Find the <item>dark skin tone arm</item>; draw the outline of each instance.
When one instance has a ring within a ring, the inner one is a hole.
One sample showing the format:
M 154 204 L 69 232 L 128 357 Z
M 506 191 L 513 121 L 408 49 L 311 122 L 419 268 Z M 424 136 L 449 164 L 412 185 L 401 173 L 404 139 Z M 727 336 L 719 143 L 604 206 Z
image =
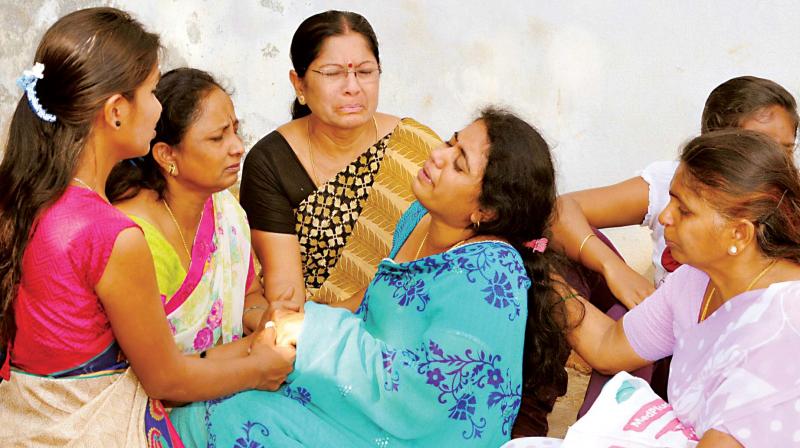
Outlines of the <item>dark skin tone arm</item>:
M 108 316 L 116 339 L 149 396 L 153 398 L 179 402 L 207 400 L 251 388 L 274 390 L 281 384 L 292 367 L 294 352 L 291 348 L 274 347 L 275 335 L 273 329 L 261 330 L 247 341 L 231 344 L 225 348 L 214 349 L 212 355 L 206 359 L 181 354 L 173 340 L 159 296 L 151 254 L 140 229 L 131 228 L 120 232 L 103 275 L 96 286 L 96 291 Z M 252 342 L 250 354 L 244 356 L 248 342 Z

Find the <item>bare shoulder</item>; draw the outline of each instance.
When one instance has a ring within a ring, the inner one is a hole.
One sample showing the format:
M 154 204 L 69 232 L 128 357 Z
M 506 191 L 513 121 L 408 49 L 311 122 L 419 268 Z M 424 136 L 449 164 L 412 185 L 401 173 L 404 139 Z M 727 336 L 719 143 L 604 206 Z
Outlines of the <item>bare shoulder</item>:
M 393 115 L 377 112 L 374 114 L 380 135 L 385 135 L 392 131 L 399 123 L 401 120 L 401 118 Z
M 159 206 L 164 207 L 160 203 L 158 195 L 155 191 L 147 189 L 142 189 L 137 195 L 129 199 L 115 203 L 114 206 L 127 215 L 141 218 L 152 223 L 158 221 L 158 211 Z
M 299 142 L 303 141 L 307 136 L 308 117 L 302 117 L 290 121 L 278 127 L 276 131 L 283 136 L 292 148 L 297 147 Z

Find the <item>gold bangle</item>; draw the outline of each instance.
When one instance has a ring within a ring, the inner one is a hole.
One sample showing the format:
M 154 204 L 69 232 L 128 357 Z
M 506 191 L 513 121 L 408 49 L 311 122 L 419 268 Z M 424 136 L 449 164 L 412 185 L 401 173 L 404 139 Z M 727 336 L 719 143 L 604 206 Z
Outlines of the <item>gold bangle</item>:
M 592 237 L 596 237 L 596 234 L 593 232 L 584 237 L 579 247 L 578 256 L 578 261 L 580 261 L 582 252 L 583 249 L 588 240 Z

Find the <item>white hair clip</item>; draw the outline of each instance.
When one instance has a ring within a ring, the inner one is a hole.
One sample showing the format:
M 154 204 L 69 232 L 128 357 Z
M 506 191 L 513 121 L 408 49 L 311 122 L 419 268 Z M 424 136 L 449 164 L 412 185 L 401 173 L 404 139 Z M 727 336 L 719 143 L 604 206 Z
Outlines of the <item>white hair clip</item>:
M 56 116 L 47 112 L 41 104 L 36 93 L 35 87 L 39 79 L 43 79 L 44 64 L 36 62 L 30 70 L 24 70 L 23 75 L 18 78 L 16 82 L 18 86 L 26 92 L 29 105 L 36 115 L 41 119 L 51 123 L 56 121 Z

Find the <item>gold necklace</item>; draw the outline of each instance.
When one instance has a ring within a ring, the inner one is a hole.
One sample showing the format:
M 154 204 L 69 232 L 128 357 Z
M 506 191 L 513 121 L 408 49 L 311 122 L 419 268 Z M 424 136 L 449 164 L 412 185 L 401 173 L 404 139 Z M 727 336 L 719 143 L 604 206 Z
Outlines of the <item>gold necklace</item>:
M 429 231 L 426 231 L 425 235 L 416 252 L 414 260 L 419 259 L 423 248 L 429 234 Z M 456 248 L 465 243 L 469 238 L 465 238 L 455 243 L 447 248 L 443 252 Z
M 316 170 L 313 154 L 311 139 L 310 123 L 310 119 L 307 119 L 307 142 L 309 157 L 311 168 L 311 173 L 312 179 L 317 187 L 321 186 Z M 375 141 L 377 144 L 378 138 L 378 127 L 376 119 L 373 114 L 372 119 L 375 131 Z
M 758 274 L 751 281 L 746 288 L 744 292 L 750 291 L 755 284 L 777 263 L 777 260 L 774 260 Z M 707 316 L 707 313 L 711 299 L 716 292 L 716 288 L 713 286 L 705 301 L 705 303 L 701 313 L 699 323 L 705 320 Z
M 95 192 L 94 188 L 93 188 L 85 182 L 79 178 L 77 177 L 73 177 L 72 179 L 80 184 L 85 187 L 94 192 Z
M 427 239 L 429 233 L 427 230 L 426 232 L 423 239 L 416 252 L 415 259 L 419 259 L 420 254 L 425 243 Z
M 162 201 L 166 208 L 178 232 L 185 251 L 191 261 L 191 253 L 185 239 L 182 231 L 173 213 L 166 200 L 162 198 Z

